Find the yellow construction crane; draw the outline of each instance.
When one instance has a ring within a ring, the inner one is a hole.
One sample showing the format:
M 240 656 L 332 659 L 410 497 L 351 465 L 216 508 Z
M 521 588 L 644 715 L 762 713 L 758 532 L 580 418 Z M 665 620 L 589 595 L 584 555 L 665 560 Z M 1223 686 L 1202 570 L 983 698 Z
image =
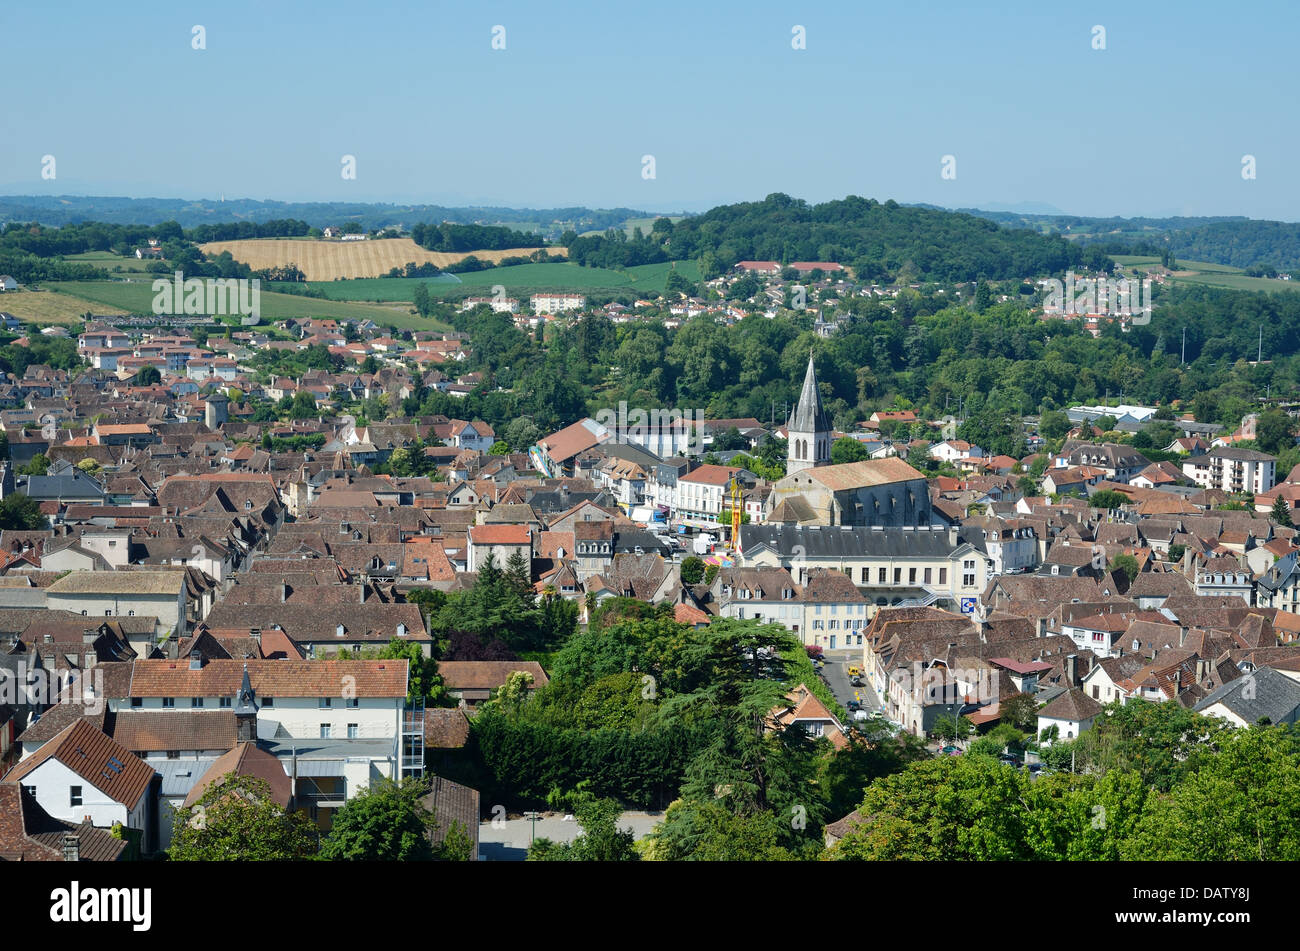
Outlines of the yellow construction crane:
M 731 529 L 730 546 L 734 551 L 739 552 L 739 535 L 741 523 L 742 501 L 742 488 L 738 479 L 733 476 L 730 488 L 732 510 L 731 515 Z

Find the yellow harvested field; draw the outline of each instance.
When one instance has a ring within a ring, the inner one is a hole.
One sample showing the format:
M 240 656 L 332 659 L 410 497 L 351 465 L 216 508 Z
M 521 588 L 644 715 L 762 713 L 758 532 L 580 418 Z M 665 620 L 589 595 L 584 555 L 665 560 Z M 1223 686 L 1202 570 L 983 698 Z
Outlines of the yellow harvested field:
M 199 246 L 206 255 L 218 255 L 228 250 L 235 260 L 246 264 L 255 271 L 294 264 L 301 269 L 309 281 L 385 277 L 393 267 L 403 267 L 408 263 L 422 264 L 428 262 L 441 269 L 471 255 L 494 263 L 508 257 L 526 257 L 540 248 L 527 248 L 459 253 L 432 252 L 422 248 L 408 237 L 357 241 L 298 239 L 253 239 L 213 242 Z M 548 249 L 552 256 L 563 255 L 563 249 Z
M 122 309 L 62 293 L 23 290 L 19 292 L 11 292 L 0 295 L 0 312 L 8 312 L 21 319 L 41 325 L 62 325 L 75 326 L 82 323 L 82 315 L 89 313 L 101 316 L 117 316 L 126 314 Z

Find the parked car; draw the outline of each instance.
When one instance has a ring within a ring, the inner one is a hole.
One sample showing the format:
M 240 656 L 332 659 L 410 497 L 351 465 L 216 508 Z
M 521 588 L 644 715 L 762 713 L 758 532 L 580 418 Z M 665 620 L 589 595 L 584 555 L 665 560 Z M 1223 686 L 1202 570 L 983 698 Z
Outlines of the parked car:
M 859 687 L 863 686 L 863 682 L 860 676 L 853 676 L 850 680 L 850 684 L 855 687 Z
M 940 751 L 941 754 L 950 756 L 961 755 L 962 751 L 958 747 L 949 745 L 951 746 L 944 746 Z
M 851 712 L 855 712 L 861 710 L 861 704 L 857 699 L 848 701 L 846 707 Z

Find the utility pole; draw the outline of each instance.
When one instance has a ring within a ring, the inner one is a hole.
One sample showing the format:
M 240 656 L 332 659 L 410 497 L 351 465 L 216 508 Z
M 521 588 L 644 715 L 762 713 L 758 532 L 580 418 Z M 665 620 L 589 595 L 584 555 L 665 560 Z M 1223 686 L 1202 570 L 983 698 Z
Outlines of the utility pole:
M 1259 345 L 1257 357 L 1257 364 L 1262 363 L 1262 336 L 1263 326 L 1261 323 L 1259 331 Z
M 1180 364 L 1185 366 L 1186 334 L 1186 326 L 1182 330 L 1182 354 Z

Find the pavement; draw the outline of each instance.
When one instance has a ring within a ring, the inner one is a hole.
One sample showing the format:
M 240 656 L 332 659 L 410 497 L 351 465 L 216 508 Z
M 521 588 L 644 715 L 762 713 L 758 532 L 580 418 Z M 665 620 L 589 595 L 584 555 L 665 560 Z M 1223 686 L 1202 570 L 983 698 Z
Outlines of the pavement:
M 861 669 L 863 662 L 863 653 L 861 649 L 838 649 L 824 652 L 825 666 L 822 673 L 825 680 L 837 700 L 847 708 L 848 701 L 857 699 L 868 713 L 881 709 L 882 705 L 874 690 L 865 678 L 861 687 L 855 687 L 850 684 L 847 669 L 850 665 L 856 665 Z
M 479 851 L 482 859 L 492 861 L 524 861 L 534 833 L 534 822 L 521 817 L 482 821 L 479 827 Z M 570 842 L 582 833 L 581 827 L 570 815 L 566 820 L 565 813 L 543 812 L 535 824 L 535 838 L 547 838 L 557 842 Z M 619 828 L 631 831 L 636 839 L 644 839 L 663 818 L 663 812 L 627 811 L 620 817 Z

